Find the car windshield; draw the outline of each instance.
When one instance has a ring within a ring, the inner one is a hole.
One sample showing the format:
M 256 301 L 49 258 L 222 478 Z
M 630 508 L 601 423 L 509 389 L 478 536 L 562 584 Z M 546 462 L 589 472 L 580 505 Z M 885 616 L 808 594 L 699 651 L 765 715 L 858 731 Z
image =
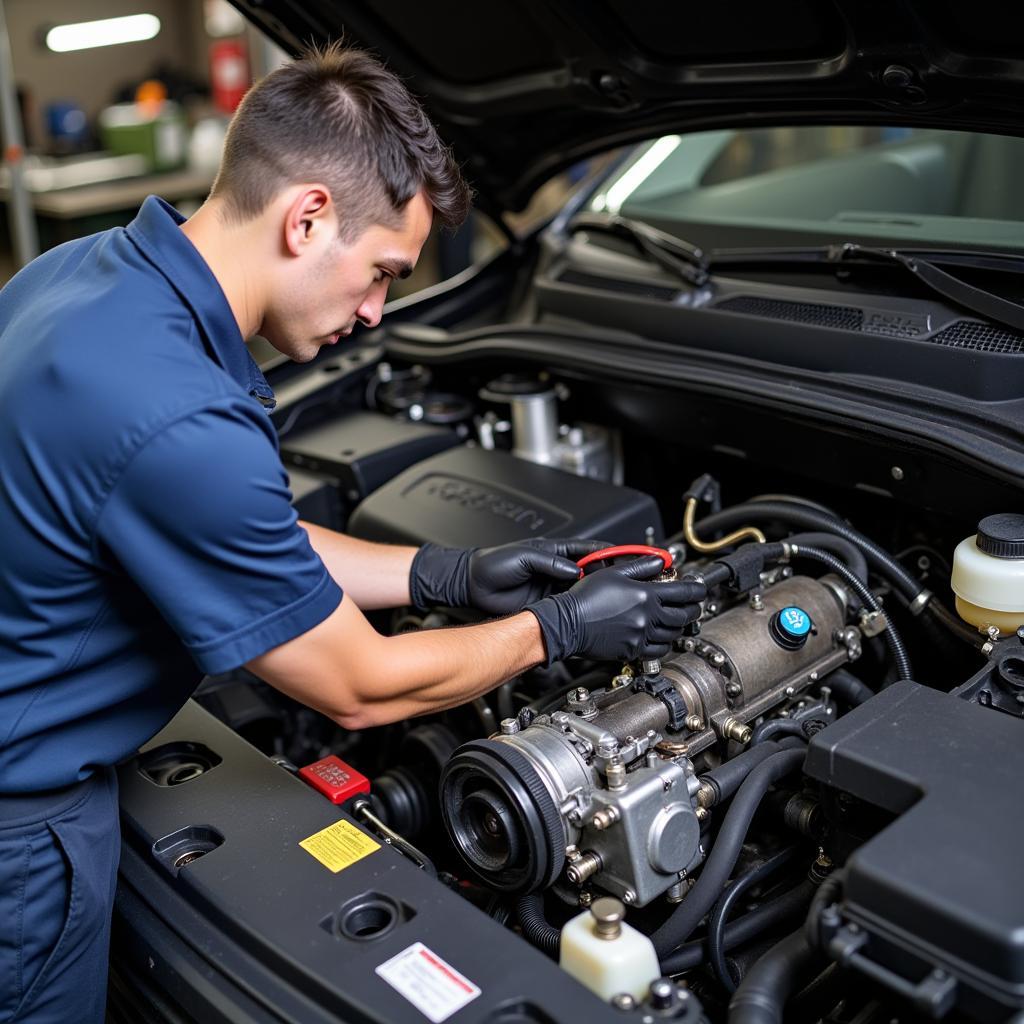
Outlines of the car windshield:
M 976 133 L 875 126 L 808 126 L 747 130 L 724 130 L 665 136 L 637 147 L 602 185 L 589 204 L 592 212 L 614 214 L 645 221 L 709 249 L 739 246 L 826 244 L 852 240 L 906 247 L 929 246 L 1023 251 L 1024 242 L 1024 139 Z

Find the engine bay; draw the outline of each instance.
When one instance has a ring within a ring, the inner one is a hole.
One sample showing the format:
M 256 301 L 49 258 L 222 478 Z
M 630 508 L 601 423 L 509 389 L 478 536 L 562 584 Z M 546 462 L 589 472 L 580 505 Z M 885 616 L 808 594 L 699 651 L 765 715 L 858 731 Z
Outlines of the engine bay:
M 955 546 L 973 533 L 1012 545 L 1021 517 L 996 504 L 999 481 L 959 487 L 967 470 L 912 454 L 883 454 L 887 487 L 862 469 L 878 442 L 850 435 L 815 433 L 786 412 L 738 427 L 726 401 L 688 407 L 685 430 L 657 427 L 682 400 L 651 387 L 602 385 L 568 373 L 390 363 L 376 357 L 343 365 L 329 403 L 298 404 L 279 433 L 300 516 L 368 540 L 484 547 L 536 536 L 575 537 L 664 551 L 665 578 L 695 578 L 709 587 L 700 617 L 659 661 L 605 664 L 575 660 L 525 672 L 470 704 L 427 718 L 351 733 L 241 672 L 204 681 L 193 706 L 144 749 L 123 792 L 127 808 L 159 786 L 173 799 L 217 781 L 220 736 L 235 734 L 262 752 L 267 777 L 310 784 L 328 823 L 341 812 L 402 868 L 390 890 L 386 875 L 356 880 L 357 864 L 331 878 L 352 895 L 321 921 L 318 936 L 349 945 L 372 966 L 373 943 L 426 941 L 428 914 L 458 913 L 464 946 L 480 920 L 495 952 L 533 973 L 548 958 L 527 1002 L 477 999 L 478 1019 L 552 1021 L 598 1011 L 586 988 L 620 1019 L 862 1022 L 921 1019 L 1003 1020 L 1024 1009 L 1024 907 L 1015 859 L 1022 834 L 1012 804 L 1024 766 L 1024 630 L 952 586 Z M 172 890 L 228 848 L 212 808 L 193 834 L 140 805 L 127 817 L 139 851 L 159 851 Z M 444 628 L 472 621 L 463 610 L 404 608 L 372 619 L 381 632 Z M 477 991 L 488 989 L 467 952 L 452 968 Z

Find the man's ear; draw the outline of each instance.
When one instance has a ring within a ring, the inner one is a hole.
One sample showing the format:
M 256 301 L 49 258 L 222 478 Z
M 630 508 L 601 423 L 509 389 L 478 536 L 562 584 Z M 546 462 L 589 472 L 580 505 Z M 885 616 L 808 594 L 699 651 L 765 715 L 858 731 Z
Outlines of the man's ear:
M 299 257 L 309 246 L 321 240 L 325 231 L 331 239 L 337 232 L 337 223 L 330 193 L 326 187 L 321 185 L 303 185 L 298 188 L 286 210 L 283 241 L 288 254 Z

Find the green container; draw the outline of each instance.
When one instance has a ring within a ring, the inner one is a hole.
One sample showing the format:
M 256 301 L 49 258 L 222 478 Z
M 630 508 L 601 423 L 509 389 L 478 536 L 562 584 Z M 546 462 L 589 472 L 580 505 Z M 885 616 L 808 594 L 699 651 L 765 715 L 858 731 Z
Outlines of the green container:
M 144 156 L 151 171 L 165 171 L 175 169 L 185 165 L 187 153 L 187 130 L 185 118 L 179 106 L 172 102 L 164 102 L 156 116 L 144 112 L 137 104 L 120 104 L 109 107 L 102 111 L 99 117 L 100 134 L 103 148 L 115 154 L 138 154 Z

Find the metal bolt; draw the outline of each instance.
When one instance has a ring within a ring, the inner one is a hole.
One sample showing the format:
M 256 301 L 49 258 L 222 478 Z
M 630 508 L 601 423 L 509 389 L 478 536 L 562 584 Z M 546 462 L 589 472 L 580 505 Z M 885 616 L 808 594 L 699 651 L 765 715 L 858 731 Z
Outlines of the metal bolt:
M 511 735 L 516 733 L 521 730 L 518 721 L 513 718 L 506 718 L 501 721 L 500 726 L 500 730 L 503 735 Z
M 608 788 L 612 790 L 616 790 L 624 788 L 626 784 L 626 773 L 625 766 L 620 763 L 617 764 L 609 763 L 606 769 L 606 777 Z
M 990 625 L 986 628 L 985 632 L 989 639 L 994 641 L 999 639 L 1001 634 L 998 627 Z
M 981 652 L 986 655 L 991 654 L 994 649 L 994 645 L 990 642 L 986 642 L 981 648 Z
M 695 811 L 695 815 L 699 823 L 704 823 L 710 816 L 710 810 L 706 807 L 702 806 L 698 806 Z
M 636 900 L 636 893 L 632 890 L 627 889 L 622 896 L 622 902 L 628 905 L 632 905 Z
M 604 807 L 594 813 L 591 823 L 592 827 L 598 831 L 602 831 L 610 827 L 620 819 L 620 813 L 617 807 Z
M 573 696 L 576 701 L 582 702 L 588 700 L 590 697 L 590 691 L 584 687 L 579 687 L 573 691 Z
M 652 1008 L 660 1010 L 668 1009 L 675 1001 L 676 992 L 674 984 L 666 978 L 654 980 L 650 985 L 650 1000 Z
M 613 940 L 618 938 L 622 933 L 621 923 L 625 915 L 625 909 L 622 902 L 612 897 L 602 897 L 593 901 L 590 911 L 594 924 L 594 932 L 600 938 L 607 940 Z
M 750 608 L 755 611 L 764 611 L 765 606 L 761 592 L 755 591 L 750 594 L 749 603 Z
M 819 678 L 819 674 L 817 671 L 813 671 L 809 674 L 809 678 L 811 682 L 816 682 Z
M 611 1003 L 614 1008 L 623 1011 L 631 1011 L 637 1008 L 637 1001 L 631 994 L 622 992 L 615 995 L 611 998 Z
M 742 693 L 742 687 L 739 683 L 731 682 L 726 685 L 726 695 L 732 698 L 739 697 Z
M 582 822 L 582 815 L 578 809 L 570 812 L 568 816 L 569 822 L 574 825 L 580 825 Z
M 722 733 L 726 738 L 731 739 L 744 744 L 749 742 L 752 736 L 752 731 L 749 726 L 742 724 L 735 719 L 729 718 L 723 725 Z
M 590 907 L 593 901 L 593 894 L 588 890 L 581 890 L 578 896 L 578 905 L 585 908 Z
M 792 697 L 795 693 L 795 689 L 792 685 L 785 687 L 784 693 L 786 697 Z
M 900 466 L 894 465 L 890 470 L 892 478 L 897 481 L 902 481 L 904 478 L 904 470 Z
M 684 639 L 683 647 L 686 652 L 691 652 L 695 649 L 696 645 L 696 641 L 693 637 L 688 637 Z
M 701 782 L 696 795 L 699 806 L 704 807 L 709 807 L 713 805 L 717 798 L 717 791 L 713 785 L 707 782 Z
M 716 667 L 720 667 L 724 665 L 726 660 L 725 655 L 716 651 L 711 654 L 708 660 L 709 660 L 710 664 Z
M 566 877 L 573 885 L 581 885 L 601 870 L 602 861 L 599 855 L 593 851 L 585 851 L 566 866 Z
M 687 715 L 686 720 L 683 724 L 692 732 L 700 732 L 704 727 L 704 720 L 698 715 Z

